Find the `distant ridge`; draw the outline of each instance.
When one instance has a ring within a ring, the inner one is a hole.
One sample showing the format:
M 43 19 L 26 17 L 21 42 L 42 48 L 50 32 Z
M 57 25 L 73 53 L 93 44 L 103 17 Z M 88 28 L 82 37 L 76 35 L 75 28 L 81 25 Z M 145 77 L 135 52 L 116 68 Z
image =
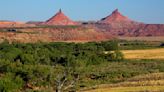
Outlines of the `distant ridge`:
M 31 24 L 27 24 L 22 22 L 18 22 L 5 20 L 0 20 L 0 28 L 7 27 L 32 27 L 36 25 Z

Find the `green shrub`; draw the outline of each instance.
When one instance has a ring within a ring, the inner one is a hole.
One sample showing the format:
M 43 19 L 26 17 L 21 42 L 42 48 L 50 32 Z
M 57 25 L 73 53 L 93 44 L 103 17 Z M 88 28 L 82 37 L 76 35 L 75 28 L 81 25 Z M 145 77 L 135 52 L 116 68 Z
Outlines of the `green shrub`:
M 36 64 L 37 63 L 34 58 L 32 54 L 24 54 L 20 55 L 21 62 L 24 64 Z
M 19 91 L 21 87 L 22 89 L 24 82 L 23 84 L 23 80 L 18 76 L 15 76 L 12 74 L 9 73 L 4 76 L 0 78 L 0 92 L 18 92 L 18 89 Z

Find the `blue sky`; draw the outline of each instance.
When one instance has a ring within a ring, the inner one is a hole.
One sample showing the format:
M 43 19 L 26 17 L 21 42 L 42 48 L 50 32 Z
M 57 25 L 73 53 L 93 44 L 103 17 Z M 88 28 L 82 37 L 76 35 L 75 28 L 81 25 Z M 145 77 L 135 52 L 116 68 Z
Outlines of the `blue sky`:
M 80 20 L 86 20 L 84 21 L 91 20 L 98 20 L 110 14 L 111 14 L 111 12 L 117 8 L 118 8 L 120 12 L 126 16 L 134 20 L 136 20 L 140 22 L 151 23 L 160 23 L 164 24 L 164 0 L 1 0 L 0 3 L 0 20 L 4 20 L 23 21 L 31 21 L 29 20 L 38 21 L 44 21 L 51 17 L 52 16 L 61 8 L 65 14 L 71 18 L 72 19 L 77 21 Z

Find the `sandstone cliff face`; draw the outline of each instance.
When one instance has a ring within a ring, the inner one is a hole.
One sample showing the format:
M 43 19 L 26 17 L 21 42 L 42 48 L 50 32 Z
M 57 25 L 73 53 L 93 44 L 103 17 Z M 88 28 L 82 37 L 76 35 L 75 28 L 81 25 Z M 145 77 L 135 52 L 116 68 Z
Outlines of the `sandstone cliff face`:
M 97 31 L 98 30 L 105 31 L 109 32 L 109 34 L 117 36 L 131 36 L 135 37 L 142 36 L 164 36 L 164 25 L 160 24 L 143 24 L 127 25 L 127 26 L 125 25 L 121 26 L 123 25 L 115 26 L 107 24 L 94 24 L 94 25 Z

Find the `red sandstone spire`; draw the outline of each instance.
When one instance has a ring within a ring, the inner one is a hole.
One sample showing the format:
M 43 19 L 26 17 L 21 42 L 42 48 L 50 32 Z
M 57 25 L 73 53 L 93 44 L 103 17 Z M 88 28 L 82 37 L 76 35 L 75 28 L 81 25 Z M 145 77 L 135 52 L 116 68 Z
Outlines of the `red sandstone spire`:
M 51 18 L 45 22 L 47 23 L 45 24 L 52 25 L 76 25 L 76 23 L 68 18 L 62 11 L 61 8 L 57 14 L 56 12 L 56 15 Z
M 105 23 L 109 23 L 118 22 L 127 21 L 131 21 L 131 20 L 121 14 L 118 10 L 117 8 L 116 10 L 112 12 L 112 14 L 102 19 L 100 22 Z
M 59 12 L 62 13 L 62 10 L 60 8 Z

